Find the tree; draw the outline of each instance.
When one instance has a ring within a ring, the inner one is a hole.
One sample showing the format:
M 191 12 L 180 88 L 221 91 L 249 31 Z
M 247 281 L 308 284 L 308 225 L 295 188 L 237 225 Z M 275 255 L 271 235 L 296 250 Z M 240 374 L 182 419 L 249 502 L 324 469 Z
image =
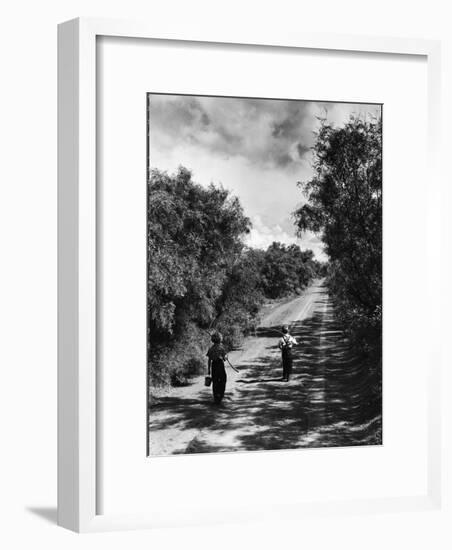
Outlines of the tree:
M 299 233 L 309 230 L 319 233 L 325 245 L 325 250 L 330 259 L 329 276 L 329 287 L 339 316 L 350 335 L 366 349 L 381 352 L 382 254 L 382 134 L 381 119 L 367 121 L 352 117 L 343 127 L 337 128 L 323 121 L 314 146 L 315 159 L 314 166 L 315 176 L 301 186 L 307 202 L 294 213 Z
M 152 170 L 148 186 L 148 317 L 149 351 L 153 366 L 152 372 L 163 380 L 173 372 L 178 376 L 188 365 L 190 369 L 198 367 L 201 360 L 201 349 L 205 342 L 203 330 L 210 325 L 217 315 L 216 302 L 221 297 L 224 284 L 231 266 L 240 255 L 243 246 L 241 237 L 249 231 L 250 221 L 244 214 L 238 199 L 231 196 L 227 190 L 211 185 L 206 189 L 193 182 L 191 172 L 181 166 L 177 173 L 172 176 L 157 170 Z
M 313 258 L 312 250 L 302 251 L 298 245 L 287 245 L 277 242 L 273 242 L 265 252 L 261 271 L 262 279 L 262 285 L 265 295 L 270 298 L 280 298 L 291 294 L 300 293 L 303 288 L 305 288 L 314 275 L 316 267 Z
M 148 184 L 148 353 L 151 386 L 169 384 L 177 385 L 185 383 L 190 376 L 201 371 L 204 365 L 206 349 L 210 344 L 209 331 L 215 329 L 223 333 L 225 346 L 230 349 L 238 346 L 246 334 L 256 327 L 259 313 L 264 298 L 277 298 L 298 292 L 307 285 L 318 267 L 311 251 L 303 251 L 296 245 L 288 246 L 275 242 L 265 251 L 245 247 L 242 240 L 251 227 L 250 221 L 244 214 L 239 200 L 223 188 L 210 185 L 207 189 L 195 183 L 189 170 L 181 167 L 173 176 L 158 170 L 152 170 Z
M 263 300 L 262 278 L 261 274 L 264 258 L 264 252 L 250 248 L 245 248 L 239 258 L 229 268 L 221 297 L 217 302 L 217 318 L 214 326 L 223 334 L 226 347 L 230 349 L 237 347 L 241 343 L 242 337 L 256 327 L 259 313 Z

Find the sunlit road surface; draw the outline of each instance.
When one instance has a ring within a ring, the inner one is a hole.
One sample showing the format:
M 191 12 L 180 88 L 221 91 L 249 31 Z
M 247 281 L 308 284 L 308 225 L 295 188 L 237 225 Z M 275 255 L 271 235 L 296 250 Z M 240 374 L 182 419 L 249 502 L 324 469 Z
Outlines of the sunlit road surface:
M 253 336 L 247 337 L 241 349 L 230 353 L 229 360 L 240 372 L 227 368 L 228 381 L 224 401 L 220 406 L 213 404 L 211 388 L 204 387 L 202 376 L 189 386 L 172 389 L 169 395 L 159 399 L 150 408 L 150 456 L 187 453 L 282 449 L 314 447 L 381 444 L 381 412 L 372 399 L 362 363 L 352 355 L 333 316 L 331 304 L 323 281 L 317 280 L 302 295 L 288 302 L 269 307 L 262 313 L 260 325 Z M 282 382 L 281 352 L 278 348 L 279 332 L 283 324 L 289 325 L 291 333 L 299 341 L 294 351 L 293 373 L 290 382 Z

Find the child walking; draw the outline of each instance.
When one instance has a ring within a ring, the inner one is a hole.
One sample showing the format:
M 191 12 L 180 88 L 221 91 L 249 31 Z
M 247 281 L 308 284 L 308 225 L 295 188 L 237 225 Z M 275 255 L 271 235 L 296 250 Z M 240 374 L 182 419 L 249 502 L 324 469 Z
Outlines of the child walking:
M 297 345 L 297 342 L 295 338 L 289 334 L 289 329 L 286 325 L 281 328 L 283 335 L 278 344 L 282 354 L 283 376 L 282 380 L 288 382 L 292 371 L 292 365 L 293 361 L 292 356 L 292 349 L 293 345 Z
M 222 401 L 225 391 L 226 383 L 227 379 L 224 362 L 226 361 L 227 357 L 226 351 L 222 344 L 222 339 L 221 334 L 217 332 L 210 337 L 213 344 L 209 349 L 207 353 L 208 361 L 208 370 L 207 375 L 212 377 L 212 386 L 214 402 L 218 404 Z

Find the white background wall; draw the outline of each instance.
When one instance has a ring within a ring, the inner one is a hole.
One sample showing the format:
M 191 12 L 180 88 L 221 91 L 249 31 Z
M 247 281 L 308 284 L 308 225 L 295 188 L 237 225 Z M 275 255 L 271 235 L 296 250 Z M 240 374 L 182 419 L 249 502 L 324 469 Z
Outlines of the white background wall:
M 17 0 L 1 7 L 0 123 L 1 149 L 0 208 L 1 276 L 0 293 L 1 330 L 0 335 L 0 420 L 1 424 L 0 463 L 0 543 L 2 547 L 95 548 L 100 544 L 115 548 L 223 548 L 248 546 L 265 548 L 380 548 L 440 549 L 452 546 L 451 510 L 439 513 L 338 518 L 334 520 L 312 519 L 306 521 L 200 529 L 196 528 L 78 536 L 55 526 L 56 484 L 56 23 L 81 15 L 90 16 L 152 19 L 164 28 L 181 29 L 187 26 L 286 28 L 291 30 L 435 38 L 444 40 L 444 152 L 450 159 L 451 141 L 447 128 L 451 127 L 451 111 L 448 103 L 452 90 L 452 21 L 446 1 L 365 0 L 275 1 L 230 0 L 221 2 L 196 0 L 177 1 L 129 0 L 121 2 L 102 0 L 33 1 Z M 452 280 L 450 266 L 444 266 L 444 279 Z M 445 298 L 445 319 L 448 319 L 446 305 L 451 303 L 449 291 Z M 444 201 L 445 208 L 452 203 L 450 191 Z M 451 235 L 451 222 L 445 221 L 445 229 Z M 448 432 L 447 439 L 449 457 L 451 438 Z M 450 402 L 451 376 L 447 381 Z M 450 477 L 446 477 L 450 495 Z

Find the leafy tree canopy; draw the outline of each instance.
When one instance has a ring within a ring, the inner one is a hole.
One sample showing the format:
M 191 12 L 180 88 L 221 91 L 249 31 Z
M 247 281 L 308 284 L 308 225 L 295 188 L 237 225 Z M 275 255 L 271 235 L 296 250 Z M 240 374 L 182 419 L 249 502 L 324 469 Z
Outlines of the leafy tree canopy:
M 329 278 L 330 289 L 339 315 L 355 336 L 362 338 L 367 346 L 372 339 L 376 348 L 380 346 L 381 330 L 382 267 L 382 132 L 381 119 L 367 121 L 352 116 L 345 126 L 337 128 L 323 121 L 314 148 L 315 157 L 314 166 L 315 173 L 312 179 L 299 185 L 308 201 L 294 213 L 299 233 L 309 230 L 319 233 L 325 245 L 325 250 L 330 259 Z

